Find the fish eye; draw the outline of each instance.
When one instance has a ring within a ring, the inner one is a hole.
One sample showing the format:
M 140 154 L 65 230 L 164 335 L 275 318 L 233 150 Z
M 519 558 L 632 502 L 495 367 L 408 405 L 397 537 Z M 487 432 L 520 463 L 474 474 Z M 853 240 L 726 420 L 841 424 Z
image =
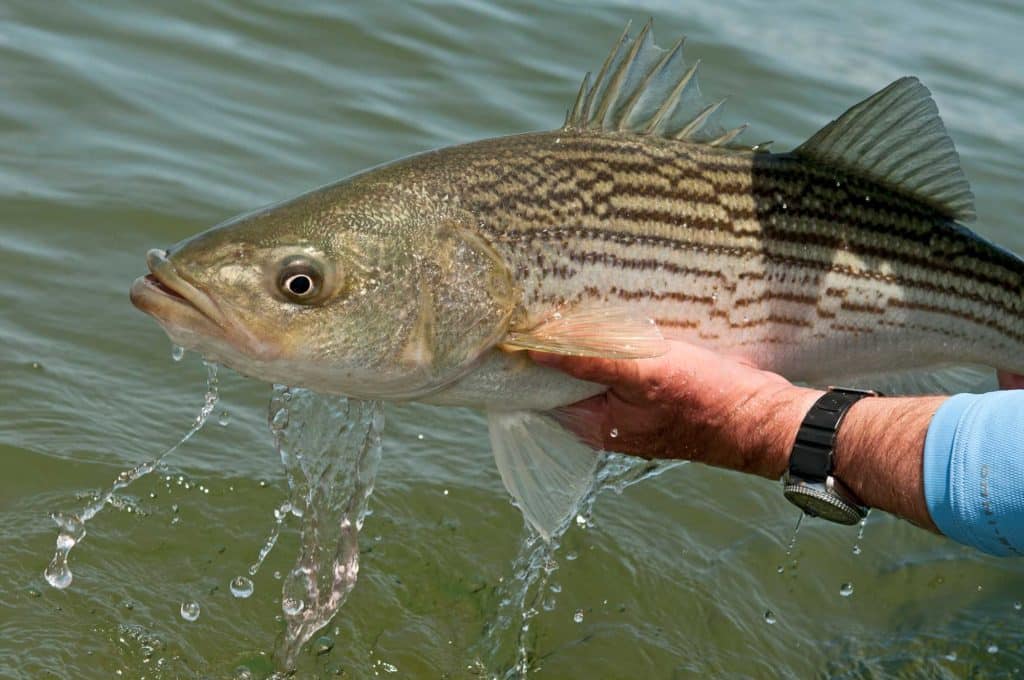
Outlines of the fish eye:
M 290 301 L 302 304 L 313 302 L 318 296 L 323 287 L 323 275 L 317 266 L 304 258 L 287 260 L 283 265 L 278 276 L 277 282 L 280 293 Z

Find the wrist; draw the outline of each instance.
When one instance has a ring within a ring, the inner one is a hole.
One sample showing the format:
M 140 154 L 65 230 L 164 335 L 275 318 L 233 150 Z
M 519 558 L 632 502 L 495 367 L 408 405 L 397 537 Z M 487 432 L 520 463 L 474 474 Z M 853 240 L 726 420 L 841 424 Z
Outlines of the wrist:
M 752 429 L 746 434 L 744 459 L 751 462 L 746 471 L 776 480 L 780 479 L 788 468 L 790 456 L 801 424 L 814 403 L 824 392 L 820 390 L 795 386 L 789 383 L 782 385 L 775 385 L 765 390 L 758 406 L 759 417 L 752 419 Z

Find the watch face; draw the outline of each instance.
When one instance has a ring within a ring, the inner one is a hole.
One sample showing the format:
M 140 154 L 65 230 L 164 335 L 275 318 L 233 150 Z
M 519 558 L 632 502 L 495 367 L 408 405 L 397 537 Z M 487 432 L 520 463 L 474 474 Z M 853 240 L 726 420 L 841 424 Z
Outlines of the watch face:
M 808 515 L 847 525 L 853 525 L 860 521 L 862 514 L 859 509 L 849 504 L 822 486 L 813 486 L 803 481 L 785 486 L 784 494 L 787 499 L 800 508 Z

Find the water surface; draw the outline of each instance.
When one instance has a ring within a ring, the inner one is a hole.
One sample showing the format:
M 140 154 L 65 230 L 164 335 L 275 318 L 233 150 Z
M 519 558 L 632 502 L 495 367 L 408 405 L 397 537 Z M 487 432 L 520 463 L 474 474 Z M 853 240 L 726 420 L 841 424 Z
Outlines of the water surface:
M 252 563 L 288 491 L 264 418 L 271 387 L 221 371 L 221 406 L 231 412 L 228 426 L 209 425 L 169 460 L 170 469 L 134 484 L 89 525 L 89 536 L 71 555 L 76 582 L 60 592 L 42 580 L 56 533 L 48 513 L 79 508 L 123 470 L 162 452 L 187 430 L 202 399 L 206 374 L 194 355 L 176 365 L 160 328 L 129 305 L 126 291 L 150 247 L 165 246 L 239 212 L 289 196 L 391 158 L 442 145 L 558 125 L 585 71 L 597 67 L 626 20 L 652 17 L 661 43 L 687 32 L 689 56 L 704 58 L 703 88 L 711 96 L 731 95 L 727 121 L 751 123 L 751 141 L 776 140 L 776 149 L 795 145 L 854 102 L 900 76 L 914 73 L 932 89 L 978 198 L 979 232 L 1023 253 L 1024 77 L 1020 68 L 1024 13 L 1011 2 L 790 3 L 784 8 L 739 0 L 727 2 L 571 3 L 290 3 L 208 0 L 192 3 L 45 3 L 13 0 L 0 4 L 0 461 L 0 676 L 13 678 L 228 677 L 241 664 L 263 673 L 282 630 L 279 573 L 287 573 L 298 550 L 298 535 L 287 530 L 255 580 L 253 597 L 233 598 L 228 584 Z M 598 500 L 590 527 L 573 526 L 560 549 L 557 599 L 530 622 L 537 678 L 744 676 L 1010 676 L 1024 665 L 1024 564 L 987 558 L 876 512 L 855 555 L 856 531 L 812 522 L 804 524 L 792 556 L 785 556 L 797 515 L 774 483 L 691 465 Z M 363 530 L 360 581 L 327 634 L 333 643 L 301 653 L 302 675 L 465 677 L 472 653 L 496 611 L 520 543 L 522 518 L 508 502 L 490 457 L 484 422 L 475 412 L 389 406 L 376 492 Z M 195 622 L 181 618 L 183 601 L 201 605 Z

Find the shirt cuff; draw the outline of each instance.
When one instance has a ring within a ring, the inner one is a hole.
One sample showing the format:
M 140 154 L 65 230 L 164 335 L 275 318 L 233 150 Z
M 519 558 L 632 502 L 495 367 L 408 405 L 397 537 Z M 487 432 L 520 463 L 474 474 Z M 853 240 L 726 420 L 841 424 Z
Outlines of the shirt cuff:
M 1016 390 L 977 395 L 961 394 L 948 399 L 935 413 L 926 436 L 923 465 L 925 499 L 932 520 L 942 533 L 954 540 L 994 555 L 1024 555 L 1024 391 Z

